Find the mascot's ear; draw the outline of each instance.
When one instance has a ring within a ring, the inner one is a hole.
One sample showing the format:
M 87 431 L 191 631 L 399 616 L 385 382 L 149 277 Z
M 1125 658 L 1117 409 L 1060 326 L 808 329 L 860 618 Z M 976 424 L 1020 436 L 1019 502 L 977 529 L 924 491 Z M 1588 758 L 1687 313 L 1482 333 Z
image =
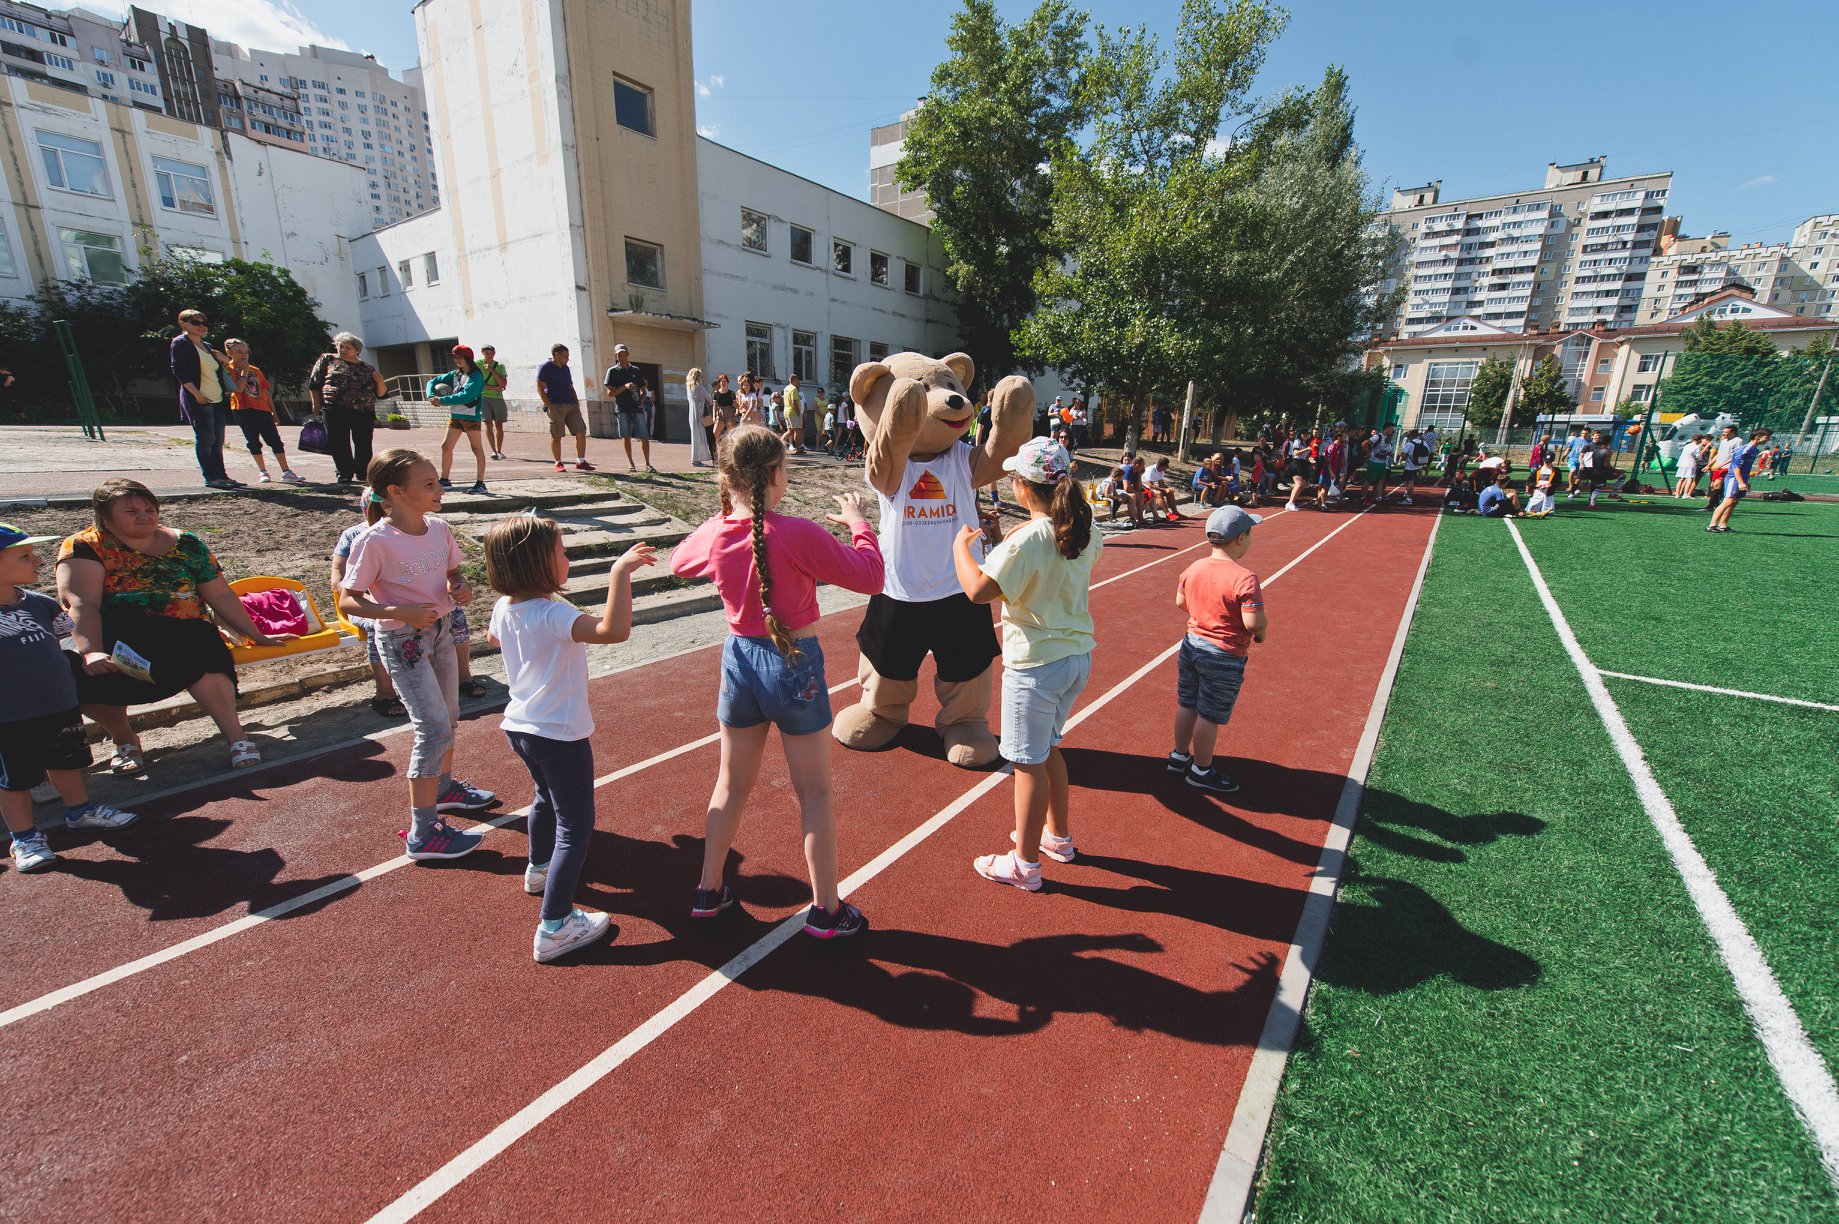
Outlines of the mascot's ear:
M 867 362 L 856 367 L 850 378 L 849 391 L 851 402 L 859 406 L 866 402 L 870 397 L 876 384 L 892 372 L 884 362 Z
M 958 351 L 943 358 L 941 362 L 949 368 L 967 394 L 971 389 L 975 374 L 974 360 L 967 354 Z

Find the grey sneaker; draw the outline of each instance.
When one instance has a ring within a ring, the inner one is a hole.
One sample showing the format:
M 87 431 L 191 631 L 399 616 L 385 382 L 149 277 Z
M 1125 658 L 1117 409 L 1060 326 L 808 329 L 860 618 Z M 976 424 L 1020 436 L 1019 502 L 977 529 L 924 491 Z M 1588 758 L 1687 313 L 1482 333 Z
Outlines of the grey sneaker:
M 533 958 L 540 963 L 551 962 L 571 951 L 597 941 L 606 936 L 610 928 L 610 919 L 608 914 L 576 908 L 572 910 L 559 929 L 553 933 L 544 931 L 539 924 L 533 940 Z
M 534 864 L 527 864 L 523 879 L 523 888 L 526 893 L 532 895 L 541 895 L 545 892 L 548 872 L 548 865 L 538 866 Z
M 73 831 L 119 829 L 135 822 L 138 818 L 137 814 L 123 811 L 102 803 L 91 802 L 81 814 L 73 818 L 67 815 L 66 827 Z
M 22 874 L 46 869 L 56 862 L 57 856 L 48 845 L 42 833 L 34 832 L 29 834 L 15 835 L 12 840 L 11 855 L 14 868 Z

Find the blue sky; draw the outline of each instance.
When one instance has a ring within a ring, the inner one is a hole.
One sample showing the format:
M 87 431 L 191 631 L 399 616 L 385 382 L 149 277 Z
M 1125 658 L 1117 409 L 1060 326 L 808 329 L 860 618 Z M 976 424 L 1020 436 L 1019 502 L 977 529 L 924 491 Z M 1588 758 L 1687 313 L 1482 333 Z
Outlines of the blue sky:
M 1829 87 L 1833 49 L 1839 45 L 1839 5 L 1829 0 L 1603 0 L 1526 3 L 1401 0 L 1292 0 L 1290 27 L 1271 51 L 1260 88 L 1313 84 L 1329 62 L 1348 69 L 1367 169 L 1376 182 L 1408 186 L 1442 178 L 1445 199 L 1540 186 L 1546 163 L 1608 154 L 1611 175 L 1672 169 L 1675 175 L 1670 211 L 1683 216 L 1687 234 L 1727 229 L 1736 243 L 1785 239 L 1798 219 L 1839 209 L 1839 92 Z M 858 197 L 866 197 L 868 126 L 889 121 L 925 90 L 957 4 L 944 0 L 696 0 L 693 13 L 699 125 L 723 143 Z M 154 0 L 154 6 L 228 34 L 230 22 L 253 31 L 309 26 L 400 69 L 416 58 L 408 0 L 380 7 L 366 0 L 310 0 L 296 7 L 273 0 Z M 1177 0 L 1093 0 L 1085 6 L 1106 26 L 1144 22 L 1167 41 L 1179 11 Z M 1019 20 L 1033 4 L 998 0 L 1004 16 Z

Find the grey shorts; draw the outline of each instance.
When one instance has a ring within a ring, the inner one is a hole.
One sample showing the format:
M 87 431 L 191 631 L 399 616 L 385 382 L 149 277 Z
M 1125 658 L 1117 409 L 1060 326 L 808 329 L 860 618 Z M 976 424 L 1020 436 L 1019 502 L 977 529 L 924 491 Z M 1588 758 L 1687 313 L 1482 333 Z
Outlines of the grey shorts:
M 631 413 L 616 411 L 616 436 L 621 439 L 650 440 L 649 424 L 646 415 L 642 412 Z M 552 434 L 555 429 L 552 423 Z
M 1002 689 L 1000 755 L 1015 764 L 1034 765 L 1045 763 L 1052 749 L 1062 741 L 1067 720 L 1090 675 L 1090 654 L 1078 654 L 1032 668 L 1004 668 Z
M 587 434 L 587 428 L 578 403 L 555 404 L 551 403 L 545 408 L 549 421 L 549 435 L 553 438 L 560 438 L 567 434 L 578 436 Z
M 1224 725 L 1229 721 L 1243 681 L 1246 659 L 1190 634 L 1184 637 L 1178 652 L 1177 703 L 1182 708 L 1195 710 L 1201 719 L 1217 725 Z
M 483 396 L 481 400 L 482 418 L 485 422 L 505 423 L 508 418 L 508 413 L 506 401 L 502 396 Z

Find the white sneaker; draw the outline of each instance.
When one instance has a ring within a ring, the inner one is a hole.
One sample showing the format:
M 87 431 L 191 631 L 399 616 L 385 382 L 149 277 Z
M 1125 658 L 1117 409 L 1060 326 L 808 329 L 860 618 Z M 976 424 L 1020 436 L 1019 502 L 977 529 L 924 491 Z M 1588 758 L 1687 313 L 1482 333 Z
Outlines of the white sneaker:
M 1401 504 L 1408 506 L 1415 504 L 1412 498 L 1408 496 L 1401 499 Z
M 35 787 L 31 793 L 34 804 L 48 804 L 60 799 L 59 794 L 54 784 L 48 780 Z
M 15 835 L 12 840 L 11 857 L 15 870 L 23 873 L 41 870 L 53 864 L 57 857 L 48 845 L 42 833 L 35 831 L 25 835 Z
M 273 482 L 273 477 L 266 471 L 262 471 L 258 478 L 258 483 L 264 484 Z
M 542 895 L 546 888 L 548 865 L 540 866 L 528 863 L 524 872 L 523 887 L 526 893 L 532 895 Z
M 133 823 L 139 818 L 137 814 L 120 810 L 102 803 L 92 803 L 84 813 L 75 819 L 66 817 L 66 828 L 73 831 L 118 829 Z
M 282 480 L 290 483 L 301 484 L 305 484 L 305 479 L 290 469 L 284 469 L 281 476 Z
M 534 959 L 540 963 L 548 963 L 575 949 L 592 943 L 604 937 L 610 928 L 610 919 L 608 914 L 574 908 L 555 933 L 546 932 L 539 926 L 534 937 L 533 950 Z

